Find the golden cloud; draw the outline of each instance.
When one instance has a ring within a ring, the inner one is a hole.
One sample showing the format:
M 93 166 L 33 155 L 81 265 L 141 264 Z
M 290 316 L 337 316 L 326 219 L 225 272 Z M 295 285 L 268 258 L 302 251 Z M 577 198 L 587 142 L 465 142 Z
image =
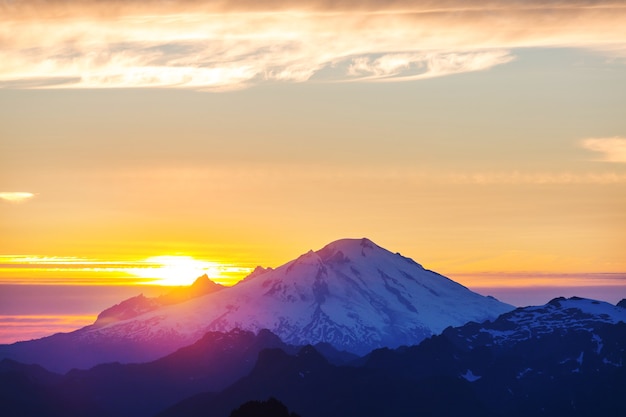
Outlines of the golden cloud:
M 608 162 L 626 163 L 626 138 L 616 137 L 611 137 L 609 138 L 589 138 L 582 141 L 582 146 L 587 149 L 592 151 L 601 153 L 603 156 L 601 160 Z
M 2 200 L 13 203 L 20 203 L 34 197 L 34 193 L 24 192 L 0 192 L 0 200 Z
M 29 87 L 178 87 L 215 90 L 240 88 L 262 81 L 301 82 L 314 79 L 338 81 L 390 81 L 420 79 L 486 69 L 512 61 L 511 49 L 522 47 L 571 47 L 590 48 L 617 55 L 623 54 L 626 35 L 626 6 L 623 2 L 581 1 L 544 2 L 536 1 L 442 1 L 313 1 L 309 2 L 273 1 L 268 2 L 238 1 L 211 2 L 204 0 L 177 2 L 143 1 L 28 1 L 0 2 L 0 86 Z

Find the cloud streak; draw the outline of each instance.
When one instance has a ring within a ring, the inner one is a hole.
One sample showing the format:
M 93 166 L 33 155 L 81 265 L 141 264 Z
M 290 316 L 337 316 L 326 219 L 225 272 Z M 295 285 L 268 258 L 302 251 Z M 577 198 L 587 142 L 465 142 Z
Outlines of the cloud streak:
M 26 201 L 34 197 L 34 194 L 29 192 L 0 192 L 0 200 L 6 201 L 12 203 L 21 203 Z
M 171 262 L 184 262 L 182 271 L 179 267 L 176 273 L 186 273 L 190 276 L 180 277 L 193 280 L 204 273 L 209 273 L 210 278 L 218 282 L 229 284 L 237 281 L 251 272 L 251 268 L 207 261 L 196 260 L 188 256 L 158 256 L 143 260 L 130 260 L 122 262 L 73 257 L 40 256 L 32 255 L 0 255 L 0 284 L 56 284 L 63 283 L 75 285 L 106 285 L 119 284 L 123 285 L 154 284 L 157 278 L 162 278 L 164 272 L 171 272 L 168 268 L 172 267 Z
M 0 315 L 0 344 L 7 344 L 25 340 L 29 340 L 42 337 L 61 332 L 69 332 L 93 323 L 97 315 Z
M 558 184 L 556 185 L 589 184 L 607 185 L 616 184 L 626 184 L 626 174 L 610 172 L 606 173 L 574 173 L 570 172 L 554 173 L 542 172 L 532 173 L 510 172 L 481 172 L 477 173 L 453 173 L 445 176 L 445 181 L 454 184 L 495 185 L 501 184 L 518 185 L 526 184 L 535 185 L 545 185 Z
M 181 2 L 135 1 L 125 2 L 112 0 L 79 2 L 24 0 L 0 3 L 0 86 L 16 88 L 42 88 L 171 87 L 218 91 L 241 88 L 261 82 L 303 82 L 308 80 L 377 82 L 415 80 L 488 69 L 509 62 L 514 58 L 510 50 L 522 47 L 582 47 L 620 55 L 626 35 L 626 9 L 623 2 L 583 1 L 544 2 L 534 1 L 442 1 L 349 1 L 269 2 L 233 1 L 211 2 L 204 0 Z
M 403 81 L 425 79 L 467 72 L 483 70 L 512 61 L 514 58 L 508 51 L 494 50 L 492 51 L 470 52 L 441 52 L 422 54 L 387 54 L 375 59 L 368 56 L 354 58 L 347 72 L 348 76 L 354 77 L 351 81 Z
M 350 183 L 365 181 L 370 184 L 374 182 L 405 182 L 411 184 L 464 185 L 539 185 L 626 185 L 626 173 L 618 172 L 576 172 L 566 171 L 558 172 L 540 171 L 532 172 L 510 171 L 471 171 L 465 172 L 442 170 L 388 169 L 369 166 L 367 169 L 363 169 L 327 166 L 323 169 L 300 164 L 296 166 L 230 166 L 226 168 L 213 167 L 191 168 L 171 168 L 161 167 L 157 169 L 124 170 L 103 174 L 107 178 L 113 178 L 123 181 L 129 178 L 139 178 L 163 181 L 197 182 L 220 184 L 226 183 L 230 180 L 247 184 L 263 184 L 293 182 L 307 182 L 316 181 L 332 183 L 339 181 Z
M 584 139 L 581 143 L 582 147 L 594 152 L 602 154 L 601 161 L 619 163 L 626 163 L 626 138 L 616 137 L 612 137 L 608 138 L 592 138 Z

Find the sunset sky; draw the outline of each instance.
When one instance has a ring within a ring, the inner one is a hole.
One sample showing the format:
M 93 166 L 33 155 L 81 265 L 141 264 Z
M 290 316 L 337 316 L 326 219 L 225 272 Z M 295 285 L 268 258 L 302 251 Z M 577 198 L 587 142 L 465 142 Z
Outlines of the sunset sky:
M 164 291 L 157 284 L 187 283 L 203 273 L 230 285 L 257 265 L 274 267 L 339 238 L 365 236 L 479 292 L 518 305 L 541 304 L 558 295 L 578 295 L 616 302 L 626 297 L 626 1 L 557 1 L 381 1 L 217 1 L 0 0 L 0 343 L 85 325 L 102 309 L 141 292 L 148 295 Z

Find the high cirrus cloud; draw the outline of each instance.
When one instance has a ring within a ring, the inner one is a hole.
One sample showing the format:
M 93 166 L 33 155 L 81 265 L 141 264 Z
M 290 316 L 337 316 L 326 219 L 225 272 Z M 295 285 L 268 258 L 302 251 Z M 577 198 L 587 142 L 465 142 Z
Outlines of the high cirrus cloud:
M 0 87 L 180 87 L 215 90 L 239 88 L 264 80 L 300 82 L 315 79 L 339 81 L 394 81 L 437 77 L 463 72 L 484 70 L 513 60 L 512 49 L 522 47 L 573 47 L 588 48 L 618 55 L 623 54 L 626 35 L 626 4 L 622 1 L 462 1 L 458 0 L 438 1 L 355 1 L 221 1 L 197 0 L 164 2 L 153 0 L 142 1 L 96 0 L 70 1 L 15 0 L 0 2 Z

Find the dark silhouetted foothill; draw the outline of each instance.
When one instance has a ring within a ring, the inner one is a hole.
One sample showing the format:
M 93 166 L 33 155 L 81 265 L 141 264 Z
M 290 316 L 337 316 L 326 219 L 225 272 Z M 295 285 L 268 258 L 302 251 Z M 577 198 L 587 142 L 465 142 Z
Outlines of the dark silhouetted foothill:
M 271 397 L 266 401 L 251 401 L 247 402 L 235 410 L 230 415 L 230 417 L 300 417 L 298 414 L 289 412 L 286 406 L 275 398 Z

